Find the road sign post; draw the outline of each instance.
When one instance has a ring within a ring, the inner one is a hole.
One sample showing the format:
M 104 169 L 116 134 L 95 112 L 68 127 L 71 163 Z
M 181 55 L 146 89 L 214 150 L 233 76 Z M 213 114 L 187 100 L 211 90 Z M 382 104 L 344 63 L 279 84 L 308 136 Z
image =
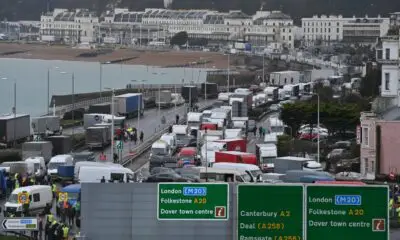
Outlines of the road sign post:
M 2 226 L 4 230 L 12 231 L 21 230 L 21 231 L 26 230 L 38 230 L 38 222 L 36 218 L 7 218 L 2 221 Z
M 195 184 L 177 183 L 158 183 L 158 195 L 157 216 L 158 220 L 225 220 L 229 219 L 229 188 L 228 184 L 220 183 Z
M 123 141 L 116 141 L 116 149 L 120 150 L 121 152 L 124 146 Z
M 327 240 L 339 239 L 343 240 L 364 239 L 385 240 L 389 240 L 389 233 L 388 229 L 389 225 L 388 218 L 389 214 L 388 207 L 388 188 L 385 186 L 354 186 L 308 185 L 306 188 L 307 199 L 306 200 L 306 233 L 307 240 L 318 240 L 322 239 Z
M 237 239 L 254 239 L 277 240 L 302 240 L 304 227 L 303 220 L 303 185 L 264 185 L 260 184 L 254 185 L 244 184 L 238 185 L 237 194 Z

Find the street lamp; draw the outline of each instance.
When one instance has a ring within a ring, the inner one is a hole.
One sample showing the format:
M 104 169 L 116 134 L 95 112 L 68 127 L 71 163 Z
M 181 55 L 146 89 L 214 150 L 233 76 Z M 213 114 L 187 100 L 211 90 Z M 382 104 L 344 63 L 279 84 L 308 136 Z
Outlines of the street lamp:
M 320 161 L 320 97 L 318 93 L 313 94 L 317 96 L 317 127 L 318 131 L 317 138 L 317 158 L 318 164 Z
M 230 85 L 229 87 L 230 81 L 230 53 L 228 53 L 228 67 L 227 72 L 228 70 L 227 75 L 228 75 L 227 78 L 227 93 L 231 92 L 230 91 Z
M 59 67 L 55 67 L 57 66 L 53 67 L 49 67 L 47 70 L 47 101 L 46 105 L 48 115 L 50 111 L 49 105 L 50 103 L 50 71 L 54 69 L 59 69 Z
M 70 74 L 71 76 L 72 93 L 71 99 L 72 103 L 72 110 L 71 112 L 72 118 L 73 123 L 75 119 L 74 120 L 75 103 L 75 78 L 74 73 L 71 73 L 63 71 L 59 73 L 62 74 L 68 74 L 66 75 Z M 72 128 L 72 135 L 74 135 L 74 128 Z
M 17 90 L 17 86 L 16 84 L 17 82 L 15 78 L 10 78 L 12 79 L 5 77 L 0 78 L 3 80 L 11 80 L 15 83 L 13 83 L 14 87 L 14 99 L 13 108 L 12 113 L 13 111 L 14 118 L 16 118 L 16 106 Z M 14 147 L 16 143 L 16 127 L 17 127 L 15 123 L 14 124 L 13 134 L 14 142 Z
M 111 135 L 111 144 L 110 159 L 113 159 L 114 155 L 114 102 L 115 90 L 112 88 L 104 88 L 107 90 L 111 90 L 112 93 L 111 98 L 111 112 L 112 118 Z
M 99 67 L 100 65 L 99 72 L 99 77 L 100 97 L 102 97 L 102 93 L 103 89 L 102 84 L 102 74 L 103 76 L 102 66 L 105 65 L 110 64 L 110 61 L 106 61 L 108 62 L 99 62 Z

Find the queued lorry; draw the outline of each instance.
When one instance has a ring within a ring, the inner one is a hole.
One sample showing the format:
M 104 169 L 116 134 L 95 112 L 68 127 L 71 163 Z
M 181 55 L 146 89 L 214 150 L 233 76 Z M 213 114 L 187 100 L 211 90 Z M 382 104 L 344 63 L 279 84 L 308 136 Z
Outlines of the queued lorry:
M 125 116 L 127 119 L 137 117 L 140 113 L 140 116 L 142 116 L 144 112 L 144 102 L 143 95 L 140 93 L 129 93 L 120 95 L 114 97 L 115 105 L 115 113 L 116 113 L 120 116 Z
M 170 108 L 172 105 L 172 94 L 170 90 L 162 90 L 164 91 L 159 91 L 158 95 L 156 99 L 156 103 L 157 107 L 162 108 Z
M 111 104 L 109 101 L 108 103 L 104 103 L 94 104 L 89 106 L 88 113 L 108 114 L 111 114 Z
M 198 101 L 198 90 L 196 86 L 192 86 L 188 85 L 186 86 L 182 86 L 181 90 L 181 94 L 183 98 L 184 98 L 186 103 L 197 103 Z
M 277 87 L 266 87 L 264 90 L 265 95 L 266 93 L 267 102 L 277 102 L 279 99 L 279 88 Z
M 96 124 L 95 126 L 87 128 L 85 134 L 85 138 L 86 144 L 90 150 L 94 149 L 95 148 L 100 148 L 102 149 L 107 146 L 111 144 L 111 137 L 112 139 L 111 130 L 111 124 Z
M 277 146 L 273 143 L 269 143 L 267 144 L 256 144 L 256 153 L 257 159 L 260 164 L 259 166 L 263 172 L 273 172 L 275 159 L 278 157 L 277 152 Z
M 60 122 L 60 118 L 57 116 L 45 116 L 41 117 L 35 117 L 31 119 L 31 125 L 33 132 L 34 135 L 54 135 L 61 134 L 62 132 Z
M 20 142 L 24 141 L 31 136 L 31 132 L 30 115 L 22 114 L 12 114 L 0 116 L 0 143 L 6 146 L 11 146 L 15 142 Z
M 86 129 L 89 127 L 95 126 L 97 124 L 108 123 L 112 123 L 112 120 L 113 116 L 109 114 L 103 114 L 94 113 L 90 114 L 84 114 L 84 118 L 83 116 L 84 122 L 84 129 Z M 114 116 L 114 128 L 116 129 L 120 129 L 125 127 L 125 117 L 120 117 Z
M 201 94 L 204 98 L 205 95 L 208 99 L 213 99 L 218 97 L 218 85 L 215 83 L 202 83 L 201 86 Z
M 53 155 L 53 147 L 52 142 L 48 141 L 36 141 L 34 142 L 26 142 L 22 144 L 22 159 L 24 160 L 31 157 L 43 157 L 46 163 L 49 162 Z
M 288 171 L 292 170 L 296 170 L 317 171 L 323 171 L 322 165 L 319 163 L 308 158 L 297 157 L 291 156 L 288 156 L 284 157 L 279 157 L 275 159 L 274 164 L 274 172 L 284 174 Z
M 63 154 L 67 154 L 71 152 L 72 150 L 72 141 L 70 136 L 58 135 L 56 136 L 52 136 L 45 138 L 45 140 L 51 142 L 53 147 L 52 154 L 53 152 L 53 156 Z
M 231 151 L 221 151 L 219 152 L 215 152 L 215 163 L 222 162 L 241 163 L 251 164 L 259 166 L 259 163 L 255 154 L 243 152 Z

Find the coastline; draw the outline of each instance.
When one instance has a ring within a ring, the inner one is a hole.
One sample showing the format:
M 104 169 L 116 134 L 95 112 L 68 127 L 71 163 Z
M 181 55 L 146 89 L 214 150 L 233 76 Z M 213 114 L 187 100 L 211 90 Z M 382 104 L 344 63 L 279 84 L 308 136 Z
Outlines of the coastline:
M 120 59 L 128 59 L 121 64 L 136 65 L 145 65 L 162 67 L 183 66 L 202 68 L 206 65 L 206 67 L 210 68 L 214 67 L 218 69 L 222 69 L 227 67 L 227 56 L 220 53 L 210 52 L 187 51 L 183 50 L 179 51 L 173 50 L 162 50 L 164 51 L 145 49 L 117 49 L 95 56 L 82 57 L 81 54 L 85 54 L 95 51 L 88 49 L 81 49 L 64 46 L 50 46 L 38 44 L 0 43 L 0 58 L 29 59 L 52 60 L 73 61 L 96 62 L 103 62 L 116 61 Z

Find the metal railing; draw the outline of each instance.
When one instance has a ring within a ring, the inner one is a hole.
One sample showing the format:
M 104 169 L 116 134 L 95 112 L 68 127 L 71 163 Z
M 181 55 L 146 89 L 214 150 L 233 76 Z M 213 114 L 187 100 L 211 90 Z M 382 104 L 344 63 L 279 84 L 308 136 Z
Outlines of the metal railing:
M 86 100 L 77 102 L 73 104 L 64 105 L 55 107 L 55 116 L 63 116 L 67 112 L 81 108 L 86 108 L 94 104 L 98 104 L 107 102 L 111 102 L 111 96 L 106 96 L 108 97 L 103 97 L 94 99 Z M 148 91 L 151 90 L 156 90 L 160 88 L 162 90 L 173 90 L 176 86 L 178 90 L 181 85 L 175 84 L 163 84 L 159 85 L 153 84 L 145 85 L 145 87 L 141 84 L 131 85 L 133 89 L 143 89 L 144 97 L 155 96 L 157 91 Z M 233 85 L 229 88 L 236 88 L 247 87 L 247 84 L 242 84 L 240 85 Z M 53 108 L 50 108 L 50 113 L 44 113 L 38 116 L 46 116 L 53 115 Z M 227 86 L 219 86 L 219 91 L 225 91 L 227 88 Z M 201 84 L 192 84 L 200 88 Z

